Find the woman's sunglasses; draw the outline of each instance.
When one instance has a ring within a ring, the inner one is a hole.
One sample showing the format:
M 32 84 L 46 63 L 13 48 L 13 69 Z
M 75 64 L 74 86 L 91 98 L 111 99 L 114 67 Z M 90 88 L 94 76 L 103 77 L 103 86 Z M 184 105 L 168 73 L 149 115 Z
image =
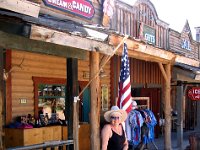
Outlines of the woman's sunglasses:
M 120 117 L 111 116 L 111 119 L 114 120 L 119 120 Z

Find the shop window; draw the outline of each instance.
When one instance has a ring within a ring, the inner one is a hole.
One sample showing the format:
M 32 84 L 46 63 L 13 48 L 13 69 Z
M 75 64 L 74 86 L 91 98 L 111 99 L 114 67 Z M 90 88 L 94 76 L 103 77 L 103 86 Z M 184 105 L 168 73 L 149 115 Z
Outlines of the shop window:
M 48 114 L 48 116 L 50 119 L 53 113 L 57 115 L 61 120 L 65 120 L 64 112 L 65 108 L 65 85 L 59 84 L 38 84 L 38 102 L 39 114 L 43 114 L 44 115 Z
M 65 120 L 64 112 L 65 108 L 65 96 L 66 92 L 65 89 L 66 85 L 66 81 L 65 79 L 49 78 L 37 77 L 33 77 L 34 87 L 34 103 L 35 109 L 34 107 L 35 118 L 39 118 L 42 115 L 46 116 L 48 113 L 48 116 L 49 118 L 54 117 L 58 117 L 62 120 Z

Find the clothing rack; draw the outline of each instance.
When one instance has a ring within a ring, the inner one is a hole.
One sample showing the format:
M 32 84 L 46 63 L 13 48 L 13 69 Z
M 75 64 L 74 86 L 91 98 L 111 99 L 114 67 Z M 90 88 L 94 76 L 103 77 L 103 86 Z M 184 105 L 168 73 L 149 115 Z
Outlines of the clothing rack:
M 150 109 L 150 98 L 148 97 L 132 97 L 132 101 L 133 100 L 137 102 L 137 108 L 140 109 Z M 141 149 L 148 149 L 148 148 L 147 144 L 142 144 L 140 148 Z M 158 148 L 154 142 L 155 141 L 151 141 L 151 142 L 153 145 L 155 149 L 156 150 L 158 150 Z M 134 147 L 132 147 L 132 150 L 134 150 Z M 142 104 L 139 103 L 142 101 Z
M 141 105 L 138 103 L 137 104 L 138 109 L 149 109 L 150 105 L 149 102 L 150 104 L 150 98 L 148 97 L 132 97 L 132 101 L 133 100 L 137 102 L 139 101 L 143 101 L 146 103 Z

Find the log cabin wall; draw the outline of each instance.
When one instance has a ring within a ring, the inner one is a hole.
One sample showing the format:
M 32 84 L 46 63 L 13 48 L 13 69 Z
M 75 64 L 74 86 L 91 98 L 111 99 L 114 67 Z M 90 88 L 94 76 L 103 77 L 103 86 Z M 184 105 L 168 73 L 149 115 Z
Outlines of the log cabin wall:
M 111 22 L 111 29 L 115 30 L 121 34 L 127 34 L 131 36 L 132 37 L 139 38 L 140 34 L 140 24 L 142 23 L 146 26 L 154 30 L 155 30 L 155 46 L 160 48 L 167 49 L 168 47 L 168 24 L 158 18 L 158 16 L 154 6 L 150 1 L 144 0 L 137 0 L 135 4 L 133 4 L 133 6 L 128 5 L 120 1 L 116 1 L 114 15 Z
M 11 50 L 11 52 L 9 56 L 6 57 L 10 57 L 12 72 L 9 74 L 11 77 L 11 84 L 6 84 L 12 86 L 10 87 L 11 91 L 10 92 L 11 96 L 6 96 L 7 100 L 6 101 L 9 108 L 10 112 L 7 112 L 7 120 L 6 122 L 8 123 L 13 119 L 18 116 L 30 114 L 34 115 L 34 89 L 33 76 L 36 77 L 55 78 L 62 79 L 66 79 L 66 58 L 63 58 L 55 56 L 39 54 L 26 52 L 15 50 Z M 89 61 L 79 60 L 78 63 L 78 80 L 81 81 L 85 81 L 87 82 L 89 78 L 85 78 L 84 76 L 84 72 L 88 72 L 89 74 Z M 110 64 L 109 61 L 105 67 L 104 66 L 104 71 L 106 75 L 102 78 L 101 79 L 101 84 L 103 85 L 107 85 L 109 90 L 108 91 L 108 97 L 110 100 Z M 20 104 L 20 98 L 24 98 L 28 100 L 26 104 Z M 20 67 L 19 66 L 20 63 L 22 63 Z M 8 61 L 7 64 L 9 64 Z

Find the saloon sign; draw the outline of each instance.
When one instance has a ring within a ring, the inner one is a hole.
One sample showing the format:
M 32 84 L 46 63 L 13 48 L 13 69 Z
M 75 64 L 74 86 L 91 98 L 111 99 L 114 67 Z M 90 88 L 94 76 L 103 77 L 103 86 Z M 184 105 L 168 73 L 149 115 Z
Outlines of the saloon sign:
M 43 0 L 43 1 L 46 6 L 61 10 L 62 11 L 71 13 L 87 19 L 92 19 L 93 15 L 94 17 L 95 10 L 91 2 L 86 0 Z
M 192 100 L 200 100 L 200 87 L 195 87 L 191 88 L 188 92 L 188 97 Z

